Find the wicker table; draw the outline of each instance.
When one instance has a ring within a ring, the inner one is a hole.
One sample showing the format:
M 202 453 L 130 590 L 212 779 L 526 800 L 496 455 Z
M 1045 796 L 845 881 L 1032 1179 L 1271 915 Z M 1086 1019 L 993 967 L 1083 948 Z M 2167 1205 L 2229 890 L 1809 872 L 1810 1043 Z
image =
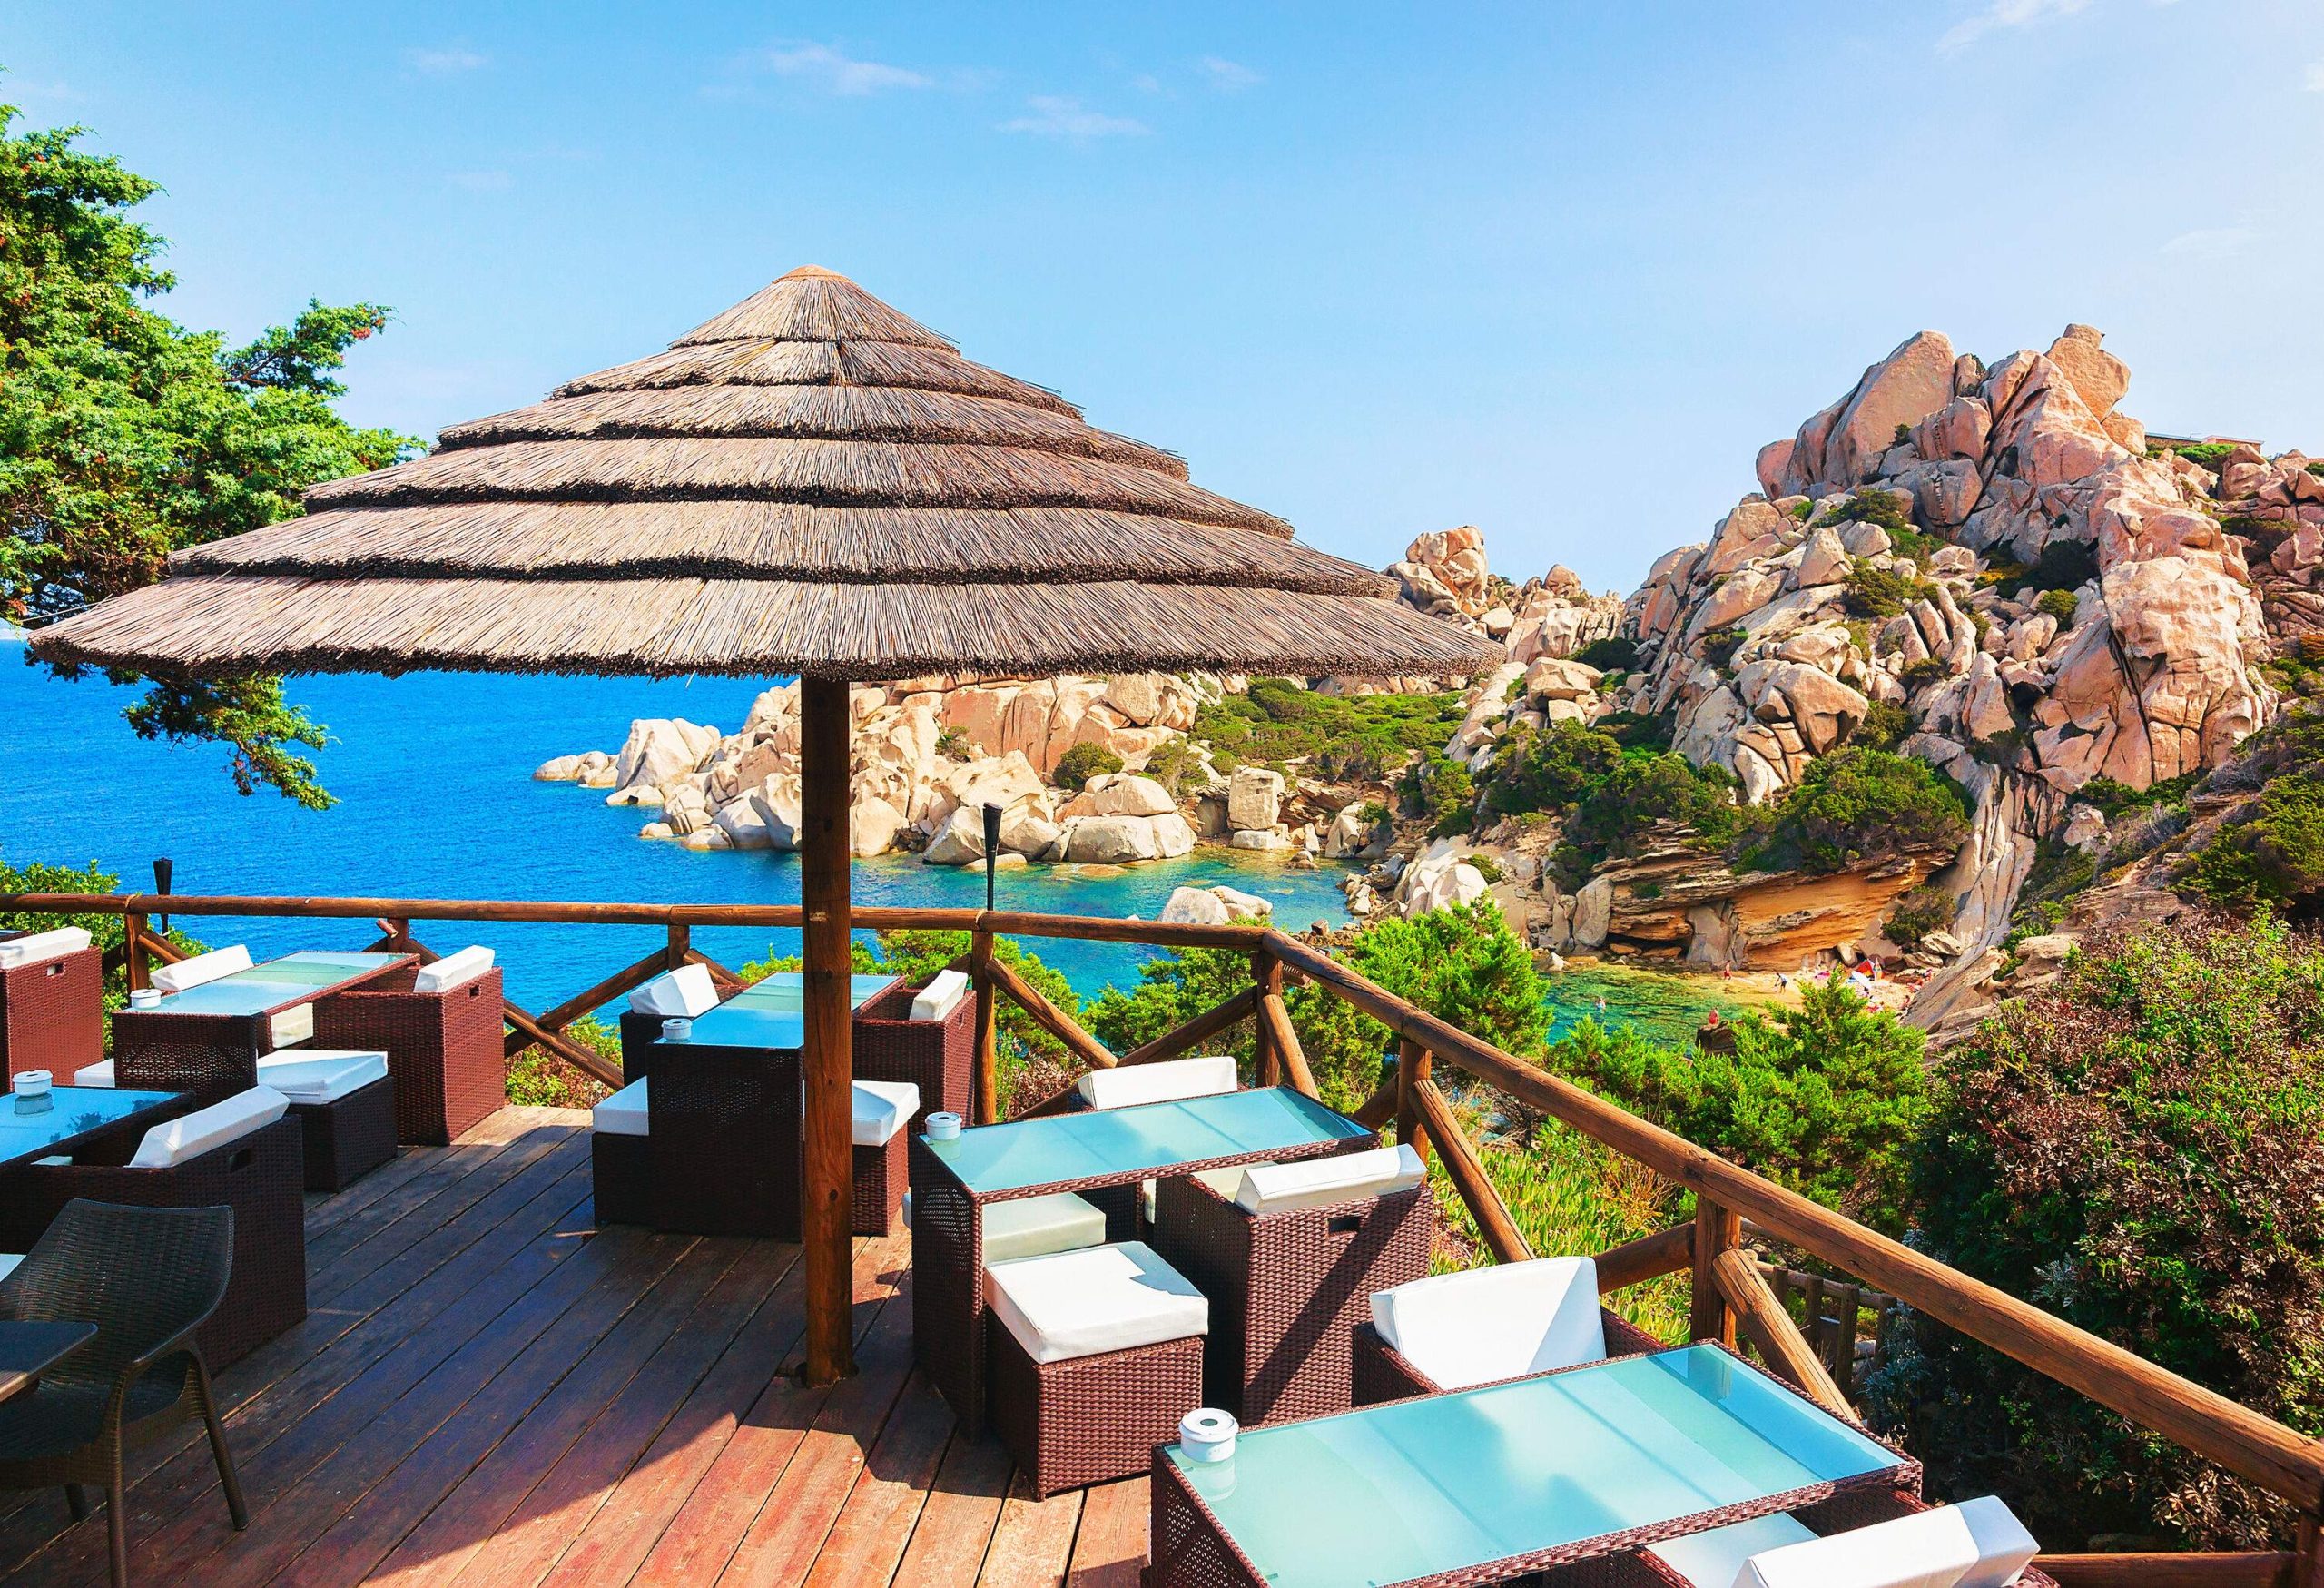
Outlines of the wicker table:
M 1507 1582 L 1541 1572 L 1550 1585 L 1568 1581 L 1557 1568 L 1577 1567 L 1574 1582 L 1630 1583 L 1620 1564 L 1650 1544 L 1780 1512 L 1849 1504 L 1858 1496 L 1918 1493 L 1919 1465 L 1718 1346 L 1700 1344 L 1240 1434 L 1235 1453 L 1220 1464 L 1190 1463 L 1175 1444 L 1157 1447 L 1152 1483 L 1152 1588 L 1349 1588 L 1349 1584 L 1464 1585 Z
M 42 1374 L 74 1354 L 94 1338 L 97 1331 L 94 1325 L 80 1322 L 0 1320 L 0 1401 L 6 1400 L 32 1386 Z
M 113 1024 L 116 1084 L 162 1086 L 192 1091 L 204 1102 L 217 1101 L 256 1084 L 256 1061 L 281 1045 L 276 1034 L 280 1017 L 335 993 L 412 977 L 419 964 L 416 955 L 368 952 L 299 952 L 261 963 L 164 998 L 152 1009 L 116 1011 Z
M 794 972 L 769 976 L 692 1021 L 688 1037 L 655 1042 L 645 1052 L 652 1122 L 642 1158 L 647 1178 L 644 1201 L 655 1228 L 705 1235 L 739 1235 L 796 1240 L 800 1234 L 802 1078 L 800 1058 L 804 1041 L 804 978 Z M 891 974 L 851 977 L 851 1005 L 858 1009 L 895 983 Z
M 942 1143 L 918 1135 L 911 1141 L 914 1335 L 917 1357 L 967 1428 L 982 1430 L 986 1327 L 982 1210 L 990 1203 L 1053 1193 L 1132 1188 L 1144 1179 L 1254 1162 L 1284 1161 L 1361 1149 L 1377 1140 L 1371 1129 L 1288 1088 L 1269 1088 L 1132 1107 L 1059 1114 L 973 1129 Z M 1126 1228 L 1108 1231 L 1118 1239 L 1133 1233 Z
M 102 1147 L 121 1149 L 94 1154 L 114 1162 L 125 1161 L 146 1128 L 191 1110 L 194 1100 L 182 1092 L 57 1086 L 45 1094 L 45 1101 L 0 1095 L 0 1169 L 51 1156 L 67 1156 Z

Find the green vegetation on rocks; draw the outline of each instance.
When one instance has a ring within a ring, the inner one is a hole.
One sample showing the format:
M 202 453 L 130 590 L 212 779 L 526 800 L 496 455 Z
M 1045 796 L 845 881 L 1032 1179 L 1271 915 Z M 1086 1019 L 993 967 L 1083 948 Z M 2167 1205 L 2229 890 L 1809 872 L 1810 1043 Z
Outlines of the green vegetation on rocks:
M 2257 904 L 2308 912 L 2324 886 L 2324 715 L 2304 707 L 2247 742 L 2238 771 L 2241 778 L 2261 782 L 2256 810 L 2248 818 L 2225 826 L 2191 855 L 2181 882 L 2217 903 L 2247 907 Z
M 1903 569 L 1879 567 L 1866 558 L 1855 558 L 1843 580 L 1845 610 L 1854 616 L 1871 619 L 1899 615 L 1914 603 L 1933 593 L 1935 587 Z
M 1055 787 L 1078 792 L 1094 777 L 1122 772 L 1125 763 L 1120 755 L 1103 744 L 1086 742 L 1072 745 L 1060 756 L 1052 771 L 1050 781 Z
M 1965 837 L 1971 804 L 1959 786 L 1922 762 L 1867 748 L 1846 747 L 1810 763 L 1800 783 L 1777 804 L 1747 813 L 1749 828 L 1737 862 L 1747 869 L 1832 872 L 1914 851 L 1951 851 Z
M 1217 764 L 1225 770 L 1246 761 L 1278 766 L 1295 761 L 1312 761 L 1326 775 L 1377 777 L 1421 754 L 1441 750 L 1465 715 L 1460 694 L 1332 695 L 1314 692 L 1287 678 L 1256 678 L 1245 693 L 1202 705 L 1190 736 L 1211 744 Z
M 1619 636 L 1594 640 L 1575 654 L 1573 660 L 1604 673 L 1625 672 L 1637 669 L 1640 659 L 1639 647 L 1635 640 Z

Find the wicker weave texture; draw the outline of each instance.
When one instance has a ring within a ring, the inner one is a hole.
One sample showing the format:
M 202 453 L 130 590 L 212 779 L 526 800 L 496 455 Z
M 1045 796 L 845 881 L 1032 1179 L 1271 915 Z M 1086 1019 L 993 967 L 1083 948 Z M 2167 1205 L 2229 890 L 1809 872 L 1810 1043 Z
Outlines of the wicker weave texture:
M 412 1145 L 447 1145 L 507 1103 L 502 973 L 497 968 L 441 993 L 361 991 L 328 996 L 318 1002 L 315 1041 L 323 1048 L 385 1051 L 395 1085 L 395 1140 Z
M 103 1058 L 103 953 L 94 947 L 38 963 L 0 970 L 0 1069 L 11 1076 L 25 1070 L 44 1069 L 64 1079 Z
M 307 1314 L 303 1195 L 303 1134 L 298 1120 L 287 1118 L 182 1164 L 158 1169 L 79 1164 L 65 1166 L 24 1165 L 0 1170 L 0 1249 L 27 1251 L 67 1202 L 78 1198 L 117 1204 L 160 1208 L 231 1207 L 233 1210 L 233 1263 L 224 1298 L 202 1328 L 198 1342 L 212 1366 L 222 1366 L 303 1320 Z
M 1436 1208 L 1425 1184 L 1391 1194 L 1257 1216 L 1247 1213 L 1197 1179 L 1174 1177 L 1159 1182 L 1152 1244 L 1159 1255 L 1195 1284 L 1212 1302 L 1206 1381 L 1207 1404 L 1233 1410 L 1246 1425 L 1328 1415 L 1351 1408 L 1354 1330 L 1369 1318 L 1373 1293 L 1425 1277 Z
M 922 1134 L 929 1112 L 951 1111 L 967 1118 L 970 1116 L 974 1051 L 974 1000 L 966 998 L 942 1021 L 914 1021 L 908 1018 L 911 1001 L 925 981 L 917 987 L 899 983 L 870 1000 L 854 1015 L 852 1027 L 852 1064 L 856 1079 L 911 1084 L 918 1088 L 921 1105 L 905 1128 L 910 1135 Z
M 396 1148 L 397 1124 L 395 1080 L 391 1073 L 340 1099 L 321 1103 L 294 1103 L 289 1112 L 302 1126 L 305 1189 L 322 1192 L 337 1191 L 394 1159 Z
M 1176 1439 L 1180 1418 L 1203 1403 L 1204 1341 L 1200 1336 L 1052 1363 L 1037 1364 L 996 1317 L 988 1319 L 992 1426 L 1039 1499 L 1068 1489 L 1134 1475 L 1148 1467 L 1155 1446 Z
M 272 1050 L 271 1025 L 268 1015 L 217 1016 L 123 1009 L 113 1015 L 113 1045 L 116 1085 L 125 1088 L 181 1091 L 192 1094 L 200 1107 L 219 1101 L 255 1086 L 257 1058 Z
M 652 1172 L 650 1139 L 643 1136 L 613 1135 L 593 1132 L 591 1142 L 593 1202 L 596 1224 L 651 1225 L 652 1219 L 651 1178 Z
M 801 1073 L 798 1055 L 762 1049 L 663 1043 L 652 1060 L 649 1202 L 655 1228 L 693 1234 L 749 1236 L 790 1240 L 799 1238 L 801 1207 Z
M 892 1234 L 901 1221 L 901 1207 L 908 1182 L 908 1137 L 900 1129 L 887 1143 L 877 1146 L 856 1145 L 852 1149 L 852 1233 L 860 1237 Z

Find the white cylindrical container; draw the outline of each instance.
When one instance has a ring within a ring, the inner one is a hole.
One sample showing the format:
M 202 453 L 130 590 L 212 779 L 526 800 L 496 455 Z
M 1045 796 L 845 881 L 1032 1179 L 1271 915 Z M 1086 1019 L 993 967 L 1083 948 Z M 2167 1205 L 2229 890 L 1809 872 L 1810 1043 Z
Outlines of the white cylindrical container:
M 960 1113 L 948 1111 L 933 1111 L 925 1116 L 926 1139 L 936 1141 L 957 1139 L 961 1133 L 962 1120 Z
M 692 1021 L 690 1017 L 678 1016 L 666 1018 L 662 1023 L 662 1037 L 664 1041 L 683 1041 L 690 1039 Z
M 1191 1462 L 1217 1463 L 1233 1457 L 1239 1426 L 1236 1418 L 1226 1411 L 1212 1408 L 1197 1408 L 1185 1415 L 1179 1425 L 1179 1448 Z
M 29 1098 L 45 1096 L 50 1093 L 53 1083 L 53 1073 L 44 1070 L 29 1070 L 16 1073 L 12 1080 L 12 1087 L 17 1096 Z
M 159 989 L 146 988 L 132 990 L 129 994 L 129 1007 L 141 1010 L 151 1009 L 158 1006 L 163 995 Z

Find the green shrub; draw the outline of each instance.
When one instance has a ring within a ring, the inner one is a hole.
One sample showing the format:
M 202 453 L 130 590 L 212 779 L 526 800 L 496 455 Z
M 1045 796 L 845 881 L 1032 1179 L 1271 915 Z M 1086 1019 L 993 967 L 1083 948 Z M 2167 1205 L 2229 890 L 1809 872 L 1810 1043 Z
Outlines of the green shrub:
M 1574 809 L 1563 830 L 1567 843 L 1592 867 L 1609 858 L 1634 856 L 1659 822 L 1690 827 L 1699 842 L 1709 847 L 1726 843 L 1737 829 L 1736 780 L 1724 767 L 1713 765 L 1699 769 L 1675 752 L 1628 751 Z
M 1885 751 L 1892 751 L 1915 731 L 1917 725 L 1909 711 L 1899 703 L 1875 699 L 1868 704 L 1866 715 L 1850 738 L 1850 743 Z
M 2028 588 L 2043 591 L 2073 591 L 2100 575 L 2096 547 L 2089 542 L 2056 538 L 2045 545 L 2038 559 L 2016 588 L 2016 594 L 2021 599 Z
M 2092 804 L 2111 818 L 2131 811 L 2160 804 L 2181 804 L 2204 774 L 2199 770 L 2140 789 L 2104 776 L 2090 779 L 2073 796 L 2078 801 Z
M 2258 813 L 2250 819 L 2224 828 L 2194 853 L 2184 881 L 2197 893 L 2220 903 L 2290 905 L 2324 888 L 2324 767 L 2307 765 L 2271 779 L 2260 793 Z
M 1722 667 L 1728 664 L 1736 652 L 1748 637 L 1748 632 L 1738 626 L 1705 632 L 1700 640 L 1700 654 L 1711 666 Z
M 957 726 L 948 726 L 939 731 L 934 747 L 938 754 L 958 761 L 966 761 L 977 758 L 977 750 L 964 731 Z
M 1640 661 L 1639 646 L 1632 638 L 1611 636 L 1592 641 L 1577 652 L 1574 659 L 1602 673 L 1632 671 L 1637 668 Z
M 2011 1003 L 1947 1056 L 1912 1179 L 1916 1226 L 1930 1254 L 2312 1437 L 2324 1433 L 2324 944 L 2263 917 L 2247 923 L 2184 920 L 2125 937 L 2092 939 L 2053 987 Z M 2287 1547 L 2292 1521 L 2284 1504 L 1946 1328 L 1921 1319 L 1880 1381 L 1881 1410 L 1902 1425 L 1942 1496 L 2000 1493 L 2053 1549 L 2077 1550 L 2100 1533 L 2166 1534 L 2194 1549 Z
M 1860 522 L 1871 524 L 1892 535 L 1914 532 L 1914 528 L 1906 502 L 1900 499 L 1899 493 L 1880 488 L 1868 488 L 1856 491 L 1831 511 L 1827 521 L 1830 523 Z
M 2078 611 L 2078 597 L 2073 589 L 2050 589 L 2043 592 L 2036 600 L 2035 607 L 2038 612 L 2049 615 L 2056 619 L 2061 628 L 2071 627 Z
M 1051 774 L 1052 785 L 1078 792 L 1094 777 L 1118 773 L 1123 770 L 1125 763 L 1122 757 L 1108 746 L 1094 742 L 1086 742 L 1071 745 L 1059 758 Z
M 1844 607 L 1849 613 L 1861 617 L 1885 617 L 1898 615 L 1930 591 L 1931 586 L 1901 569 L 1879 567 L 1866 558 L 1854 558 L 1844 580 Z
M 1486 777 L 1486 804 L 1491 810 L 1506 814 L 1569 809 L 1603 781 L 1624 754 L 1620 744 L 1610 735 L 1571 722 L 1554 722 L 1537 728 L 1522 725 L 1507 734 L 1497 746 Z
M 2233 451 L 2233 445 L 2229 443 L 2201 442 L 2188 444 L 2175 449 L 2179 456 L 2185 458 L 2209 471 L 2218 473 Z
M 1610 1031 L 1588 1019 L 1547 1050 L 1546 1066 L 1592 1087 L 1694 1142 L 1886 1231 L 1900 1231 L 1911 1150 L 1927 1112 L 1922 1033 L 1838 984 L 1803 983 L 1801 1008 L 1737 1018 L 1732 1054 L 1665 1047 L 1625 1026 Z
M 1924 687 L 1952 676 L 1952 667 L 1945 657 L 1926 656 L 1907 664 L 1897 675 L 1900 685 L 1909 693 L 1915 693 Z
M 1890 941 L 1909 951 L 1917 946 L 1925 936 L 1947 926 L 1953 918 L 1953 899 L 1942 889 L 1925 885 L 1908 892 L 1897 898 L 1882 930 Z
M 1789 514 L 1797 520 L 1805 523 L 1811 518 L 1815 508 L 1815 505 L 1812 500 L 1804 499 L 1794 504 Z
M 1477 871 L 1489 886 L 1502 882 L 1506 873 L 1499 861 L 1489 853 L 1472 853 L 1463 856 L 1463 862 Z
M 1246 762 L 1282 763 L 1325 756 L 1364 757 L 1374 769 L 1402 764 L 1415 755 L 1441 749 L 1466 714 L 1460 693 L 1338 696 L 1315 694 L 1291 679 L 1254 679 L 1246 694 L 1207 702 L 1199 708 L 1190 737 L 1211 744 L 1224 766 Z
M 1474 780 L 1467 765 L 1438 753 L 1430 753 L 1408 768 L 1399 789 L 1408 812 L 1433 818 L 1442 826 L 1449 818 L 1470 815 L 1475 794 Z
M 1799 784 L 1775 804 L 1755 811 L 1738 845 L 1738 863 L 1748 869 L 1831 872 L 1914 850 L 1955 848 L 1966 833 L 1970 804 L 1960 787 L 1919 761 L 1853 745 L 1812 761 Z

